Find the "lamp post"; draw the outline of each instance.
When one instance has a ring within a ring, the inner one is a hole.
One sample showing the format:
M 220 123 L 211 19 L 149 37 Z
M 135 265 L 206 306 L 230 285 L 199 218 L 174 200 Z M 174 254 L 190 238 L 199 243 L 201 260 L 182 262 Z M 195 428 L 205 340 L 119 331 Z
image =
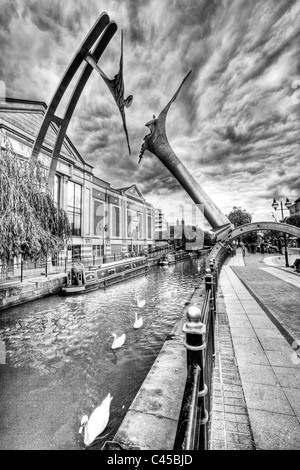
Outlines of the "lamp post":
M 287 243 L 286 234 L 284 231 L 284 237 L 285 255 L 285 261 L 286 267 L 289 267 L 288 254 L 288 250 Z M 289 210 L 292 204 L 287 197 L 286 200 L 285 205 L 287 209 L 283 209 L 283 205 L 282 201 L 280 201 L 280 205 L 281 209 L 282 221 L 284 218 L 283 210 Z M 279 204 L 274 197 L 273 200 L 272 206 L 274 209 L 276 211 L 279 205 Z
M 105 250 L 105 234 L 107 231 L 108 229 L 106 224 L 103 228 L 103 262 L 104 264 Z

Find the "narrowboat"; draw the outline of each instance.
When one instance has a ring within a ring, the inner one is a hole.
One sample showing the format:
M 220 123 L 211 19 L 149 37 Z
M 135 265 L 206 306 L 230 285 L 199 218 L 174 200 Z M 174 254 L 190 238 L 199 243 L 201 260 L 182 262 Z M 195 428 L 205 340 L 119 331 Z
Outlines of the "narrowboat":
M 159 265 L 167 265 L 172 264 L 176 262 L 175 255 L 173 254 L 165 254 L 159 261 Z
M 91 266 L 87 269 L 80 263 L 73 264 L 72 267 L 67 270 L 67 284 L 62 287 L 60 292 L 62 295 L 79 294 L 106 287 L 116 283 L 145 273 L 148 271 L 149 267 L 147 258 L 143 257 L 138 257 L 110 263 L 100 266 Z

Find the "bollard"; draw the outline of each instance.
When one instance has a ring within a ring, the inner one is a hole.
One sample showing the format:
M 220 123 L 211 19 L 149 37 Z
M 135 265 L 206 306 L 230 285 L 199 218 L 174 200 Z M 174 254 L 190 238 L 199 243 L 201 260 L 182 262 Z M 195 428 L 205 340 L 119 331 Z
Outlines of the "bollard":
M 188 321 L 183 325 L 183 330 L 186 334 L 186 340 L 184 344 L 187 350 L 187 360 L 188 372 L 193 375 L 193 379 L 199 384 L 197 394 L 193 393 L 191 403 L 186 436 L 186 449 L 207 449 L 207 430 L 208 414 L 206 408 L 206 402 L 207 386 L 205 383 L 204 375 L 206 342 L 205 341 L 206 329 L 205 325 L 201 322 L 201 310 L 196 306 L 190 306 L 187 311 Z M 195 423 L 197 417 L 197 413 L 195 410 L 200 410 L 200 421 Z M 192 402 L 196 399 L 196 403 Z M 195 399 L 193 400 L 194 395 Z

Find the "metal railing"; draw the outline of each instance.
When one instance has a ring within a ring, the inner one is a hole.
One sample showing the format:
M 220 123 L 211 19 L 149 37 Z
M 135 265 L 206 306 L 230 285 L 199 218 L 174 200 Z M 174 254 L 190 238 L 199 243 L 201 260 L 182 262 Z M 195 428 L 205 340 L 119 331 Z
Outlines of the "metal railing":
M 187 310 L 187 322 L 183 325 L 183 330 L 186 334 L 185 346 L 187 351 L 187 377 L 174 446 L 174 451 L 193 450 L 207 450 L 209 446 L 212 391 L 212 381 L 215 358 L 215 321 L 217 304 L 216 297 L 218 287 L 219 273 L 224 260 L 229 254 L 224 250 L 217 259 L 211 259 L 205 275 L 205 283 L 201 286 L 203 302 L 200 309 L 197 305 L 190 305 Z
M 146 254 L 142 252 L 122 253 L 117 253 L 103 256 L 93 255 L 90 257 L 77 256 L 72 258 L 58 256 L 52 260 L 40 259 L 36 261 L 26 261 L 22 259 L 8 266 L 0 265 L 0 284 L 16 282 L 23 282 L 25 278 L 33 278 L 41 276 L 47 276 L 50 274 L 64 273 L 75 262 L 79 262 L 83 264 L 85 268 L 92 266 L 98 266 L 109 263 L 114 262 L 133 257 L 140 256 L 146 256 L 151 259 L 152 258 L 158 257 L 172 250 L 172 247 L 156 247 Z

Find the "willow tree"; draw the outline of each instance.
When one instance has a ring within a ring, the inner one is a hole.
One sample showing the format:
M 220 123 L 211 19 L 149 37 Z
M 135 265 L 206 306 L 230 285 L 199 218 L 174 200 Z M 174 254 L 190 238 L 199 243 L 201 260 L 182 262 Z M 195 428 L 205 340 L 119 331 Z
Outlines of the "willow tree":
M 16 258 L 21 257 L 26 260 L 35 260 L 55 253 L 64 247 L 70 235 L 70 227 L 66 212 L 57 206 L 52 196 L 47 190 L 44 171 L 40 164 L 33 165 L 28 161 L 23 161 L 16 155 L 9 140 L 2 131 L 0 138 L 0 260 L 3 268 L 10 266 Z

